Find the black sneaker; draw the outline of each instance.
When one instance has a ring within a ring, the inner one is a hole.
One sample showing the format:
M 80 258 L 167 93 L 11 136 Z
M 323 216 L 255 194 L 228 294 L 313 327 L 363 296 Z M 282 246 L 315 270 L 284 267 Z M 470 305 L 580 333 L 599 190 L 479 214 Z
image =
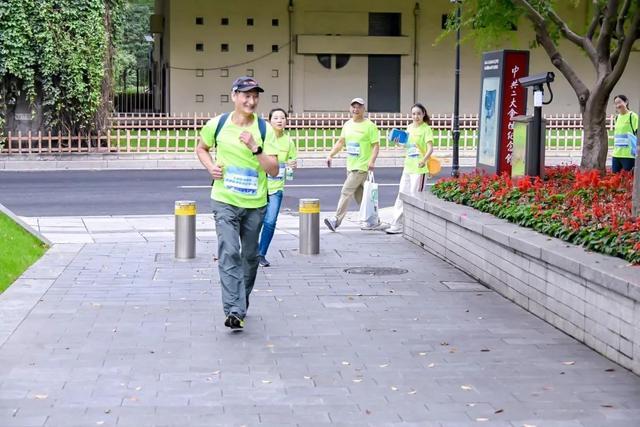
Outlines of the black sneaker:
M 242 329 L 244 326 L 244 320 L 239 318 L 235 313 L 232 313 L 227 316 L 225 320 L 224 325 L 232 329 Z
M 259 258 L 259 265 L 263 267 L 268 267 L 270 266 L 270 262 L 264 257 L 266 256 L 259 255 L 258 260 Z
M 335 219 L 325 218 L 324 220 L 324 224 L 333 232 L 335 232 L 337 227 Z

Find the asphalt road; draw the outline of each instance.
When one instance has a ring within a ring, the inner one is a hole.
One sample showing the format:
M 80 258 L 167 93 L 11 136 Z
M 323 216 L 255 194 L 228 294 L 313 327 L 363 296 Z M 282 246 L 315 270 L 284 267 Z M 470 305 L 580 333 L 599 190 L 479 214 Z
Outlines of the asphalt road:
M 175 200 L 196 200 L 200 212 L 209 211 L 210 179 L 204 170 L 105 170 L 101 171 L 46 171 L 20 172 L 0 171 L 0 202 L 20 216 L 78 216 L 172 214 Z M 320 199 L 322 211 L 331 211 L 335 209 L 345 174 L 344 168 L 302 169 L 296 171 L 293 181 L 288 184 L 283 203 L 283 209 L 297 210 L 299 198 L 315 197 Z M 402 168 L 378 168 L 374 174 L 380 185 L 379 192 L 380 207 L 392 206 L 396 197 Z M 351 208 L 356 209 L 357 205 L 353 202 Z M 448 175 L 448 171 L 444 170 L 442 175 Z

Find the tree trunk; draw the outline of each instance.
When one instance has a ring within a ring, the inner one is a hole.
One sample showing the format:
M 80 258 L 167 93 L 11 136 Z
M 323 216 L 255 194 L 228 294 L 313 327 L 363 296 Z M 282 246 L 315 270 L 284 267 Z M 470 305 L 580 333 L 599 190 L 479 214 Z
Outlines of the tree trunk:
M 608 148 L 608 135 L 606 125 L 606 99 L 598 101 L 600 97 L 592 96 L 587 102 L 582 113 L 583 123 L 583 146 L 581 164 L 581 169 L 597 169 L 603 173 L 605 170 Z

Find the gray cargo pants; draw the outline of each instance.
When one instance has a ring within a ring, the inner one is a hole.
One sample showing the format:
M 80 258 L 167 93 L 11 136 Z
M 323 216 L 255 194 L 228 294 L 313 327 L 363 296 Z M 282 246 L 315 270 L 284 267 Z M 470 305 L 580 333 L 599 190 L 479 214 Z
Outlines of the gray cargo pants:
M 248 298 L 254 286 L 258 265 L 258 241 L 265 211 L 265 207 L 253 209 L 243 208 L 212 200 L 212 209 L 214 214 L 218 244 L 218 258 L 223 308 L 226 316 L 233 312 L 242 319 L 246 316 Z

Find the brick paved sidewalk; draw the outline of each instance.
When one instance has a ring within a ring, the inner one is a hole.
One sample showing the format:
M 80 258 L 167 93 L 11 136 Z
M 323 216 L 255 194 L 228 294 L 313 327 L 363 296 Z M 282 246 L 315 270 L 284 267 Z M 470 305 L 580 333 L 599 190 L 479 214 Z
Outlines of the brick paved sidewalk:
M 174 261 L 171 235 L 157 226 L 155 238 L 57 245 L 0 298 L 0 426 L 294 426 L 338 425 L 345 426 L 507 426 L 634 427 L 640 419 L 640 379 L 472 280 L 464 274 L 397 235 L 361 231 L 349 223 L 335 233 L 321 230 L 322 255 L 308 258 L 297 254 L 297 218 L 284 215 L 269 255 L 272 267 L 260 270 L 244 332 L 233 333 L 224 328 L 216 266 L 211 256 L 215 245 L 213 232 L 202 233 L 198 245 L 198 258 L 188 262 Z M 389 267 L 408 270 L 405 274 L 375 275 L 349 274 L 343 270 L 353 267 Z

